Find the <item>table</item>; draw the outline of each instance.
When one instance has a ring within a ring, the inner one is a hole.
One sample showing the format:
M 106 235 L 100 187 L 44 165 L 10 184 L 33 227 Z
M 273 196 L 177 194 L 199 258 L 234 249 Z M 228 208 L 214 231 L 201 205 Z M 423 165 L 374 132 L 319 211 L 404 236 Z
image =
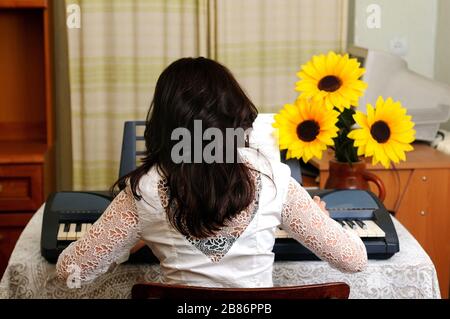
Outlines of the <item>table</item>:
M 351 288 L 350 298 L 440 298 L 440 292 L 435 268 L 429 257 L 414 238 L 398 221 L 394 219 L 400 243 L 400 252 L 388 260 L 370 260 L 368 267 L 365 272 L 354 274 L 344 274 L 330 267 L 327 263 L 319 261 L 305 261 L 275 262 L 273 273 L 274 286 L 288 286 L 339 281 L 347 282 Z M 55 265 L 48 263 L 40 254 L 40 242 L 41 226 L 44 207 L 41 207 L 32 218 L 21 235 L 11 256 L 8 266 L 0 283 L 0 298 L 114 298 L 129 298 L 133 284 L 144 281 L 161 282 L 161 276 L 159 265 L 147 265 L 125 264 L 119 265 L 106 274 L 96 279 L 92 284 L 84 286 L 78 289 L 69 289 L 64 283 L 57 280 L 55 276 Z
M 450 156 L 431 147 L 426 143 L 414 142 L 414 151 L 407 153 L 407 161 L 395 165 L 395 169 L 386 169 L 379 164 L 372 165 L 367 157 L 367 169 L 382 180 L 387 190 L 386 198 L 383 203 L 387 209 L 396 212 L 396 218 L 410 231 L 430 257 L 437 271 L 442 297 L 449 298 L 450 274 Z M 324 188 L 329 174 L 329 162 L 333 155 L 332 151 L 327 151 L 321 160 L 314 159 L 309 162 L 319 170 L 320 188 Z M 378 194 L 376 187 L 370 183 L 373 193 Z

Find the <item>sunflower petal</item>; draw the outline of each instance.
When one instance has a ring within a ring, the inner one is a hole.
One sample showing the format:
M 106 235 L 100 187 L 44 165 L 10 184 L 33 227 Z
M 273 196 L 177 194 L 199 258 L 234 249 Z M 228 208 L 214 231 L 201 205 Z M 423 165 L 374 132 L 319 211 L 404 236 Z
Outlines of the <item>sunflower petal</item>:
M 310 99 L 298 98 L 294 104 L 286 104 L 283 109 L 274 116 L 275 123 L 272 126 L 278 129 L 278 140 L 280 149 L 287 149 L 288 151 L 286 156 L 290 158 L 300 158 L 307 163 L 312 157 L 321 158 L 324 150 L 330 145 L 334 144 L 333 138 L 337 136 L 338 129 L 335 124 L 337 124 L 339 113 L 334 110 L 330 110 L 324 106 L 324 100 L 315 101 Z M 313 140 L 310 140 L 311 136 L 308 137 L 308 140 L 303 141 L 297 132 L 298 126 L 307 121 L 314 121 L 318 128 L 316 136 L 312 136 Z

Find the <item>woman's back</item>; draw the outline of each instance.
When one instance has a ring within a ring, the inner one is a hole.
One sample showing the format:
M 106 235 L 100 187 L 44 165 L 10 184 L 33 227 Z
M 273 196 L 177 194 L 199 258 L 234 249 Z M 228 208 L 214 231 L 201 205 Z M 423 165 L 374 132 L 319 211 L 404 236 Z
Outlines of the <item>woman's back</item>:
M 272 285 L 272 268 L 274 257 L 272 250 L 274 243 L 275 231 L 281 222 L 281 212 L 290 179 L 290 169 L 282 163 L 270 162 L 255 151 L 244 148 L 240 150 L 247 165 L 253 168 L 252 176 L 255 186 L 255 196 L 250 206 L 235 216 L 219 231 L 213 236 L 198 239 L 191 236 L 186 236 L 175 230 L 167 219 L 167 213 L 170 193 L 165 180 L 156 169 L 152 169 L 141 179 L 140 188 L 142 192 L 143 200 L 136 202 L 137 207 L 142 224 L 142 238 L 160 260 L 165 282 L 176 284 L 187 284 L 201 286 L 242 287 L 260 287 Z

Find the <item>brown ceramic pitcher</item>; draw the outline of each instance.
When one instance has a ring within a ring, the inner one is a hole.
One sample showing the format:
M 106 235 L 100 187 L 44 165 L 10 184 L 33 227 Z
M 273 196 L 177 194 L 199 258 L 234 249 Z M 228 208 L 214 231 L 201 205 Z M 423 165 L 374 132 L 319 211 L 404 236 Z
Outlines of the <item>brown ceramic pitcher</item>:
M 381 201 L 384 201 L 386 194 L 385 186 L 380 178 L 366 169 L 366 163 L 362 161 L 350 164 L 336 161 L 334 160 L 330 160 L 329 167 L 329 176 L 325 186 L 326 189 L 355 189 L 370 190 L 368 182 L 372 182 L 378 187 L 378 196 Z

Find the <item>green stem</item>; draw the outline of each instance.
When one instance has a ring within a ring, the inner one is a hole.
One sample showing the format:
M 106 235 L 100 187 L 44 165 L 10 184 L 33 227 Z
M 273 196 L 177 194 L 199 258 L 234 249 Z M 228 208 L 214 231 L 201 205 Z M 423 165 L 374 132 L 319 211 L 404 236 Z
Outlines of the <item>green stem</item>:
M 334 143 L 335 159 L 340 162 L 344 162 L 351 163 L 360 161 L 357 155 L 357 150 L 354 146 L 354 141 L 346 136 L 352 131 L 352 127 L 355 123 L 353 116 L 356 112 L 352 109 L 346 109 L 339 115 L 339 119 L 337 125 L 339 129 L 338 136 L 334 139 Z

